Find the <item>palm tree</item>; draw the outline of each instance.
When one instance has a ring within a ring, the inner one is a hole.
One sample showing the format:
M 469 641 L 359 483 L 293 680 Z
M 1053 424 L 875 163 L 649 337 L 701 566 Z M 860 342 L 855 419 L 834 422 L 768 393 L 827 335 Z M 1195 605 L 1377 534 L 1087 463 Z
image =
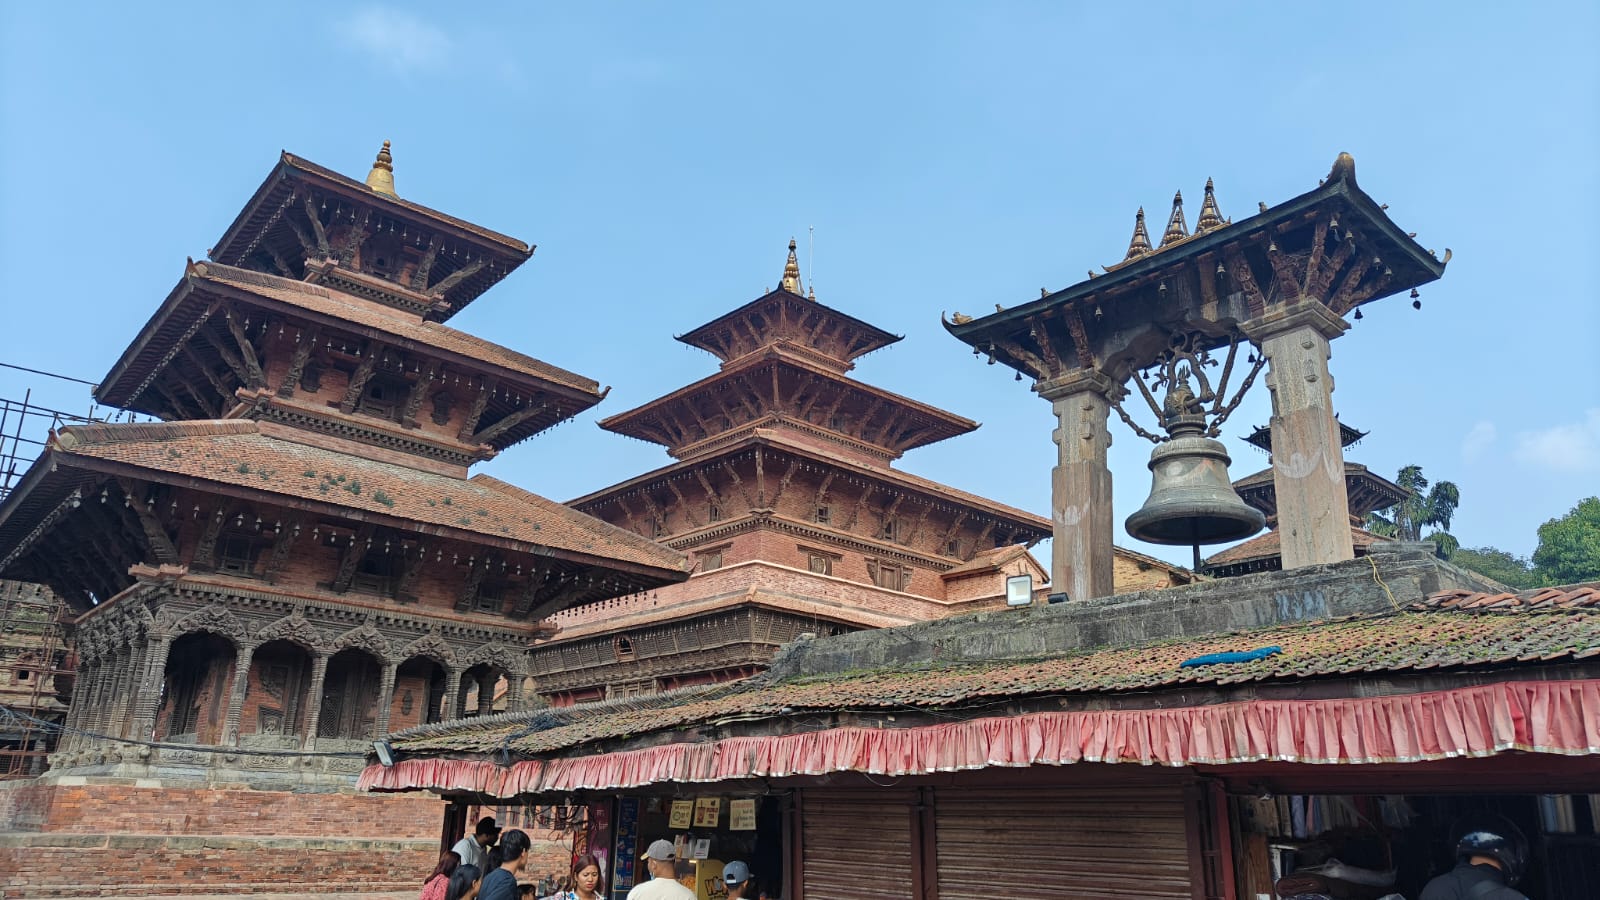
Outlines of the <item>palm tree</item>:
M 1368 514 L 1365 529 L 1379 535 L 1405 541 L 1419 541 L 1424 526 L 1438 526 L 1440 530 L 1430 534 L 1428 539 L 1436 542 L 1444 555 L 1453 550 L 1456 542 L 1447 531 L 1460 499 L 1459 490 L 1451 481 L 1441 481 L 1431 486 L 1419 465 L 1409 465 L 1400 469 L 1395 483 L 1409 493 L 1399 504 Z

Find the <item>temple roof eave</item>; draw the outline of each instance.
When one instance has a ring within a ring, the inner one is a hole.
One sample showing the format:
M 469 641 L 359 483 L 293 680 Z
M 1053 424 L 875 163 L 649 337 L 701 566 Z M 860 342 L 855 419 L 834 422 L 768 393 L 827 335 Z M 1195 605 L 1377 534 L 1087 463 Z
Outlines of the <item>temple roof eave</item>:
M 709 335 L 718 328 L 749 314 L 760 306 L 788 302 L 803 304 L 804 309 L 818 311 L 855 330 L 867 338 L 866 342 L 843 361 L 848 362 L 904 339 L 904 335 L 896 335 L 842 312 L 779 287 L 733 310 L 722 314 L 682 335 L 675 336 L 676 340 L 721 357 L 719 351 L 708 342 Z
M 597 405 L 604 396 L 597 382 L 440 324 L 399 313 L 387 313 L 366 322 L 353 321 L 341 311 L 314 308 L 310 290 L 330 295 L 326 302 L 357 309 L 361 301 L 340 301 L 336 290 L 283 279 L 285 292 L 306 294 L 301 303 L 287 303 L 283 297 L 270 297 L 227 276 L 247 274 L 266 281 L 277 278 L 211 263 L 198 263 L 188 270 L 92 393 L 100 403 L 158 414 L 135 404 L 145 385 L 127 383 L 135 377 L 147 377 L 167 362 L 158 357 L 185 336 L 185 329 L 206 312 L 206 301 L 233 300 L 369 337 L 382 337 L 393 343 L 421 346 L 441 361 L 502 378 L 531 390 L 541 390 L 561 396 L 570 407 L 569 416 Z M 499 362 L 469 351 L 480 346 L 498 348 L 505 359 Z M 503 435 L 497 443 L 505 447 L 528 436 L 523 430 Z M 442 345 L 451 341 L 468 345 L 459 350 Z
M 30 539 L 17 529 L 41 521 L 83 484 L 118 477 L 178 486 L 242 500 L 265 502 L 328 517 L 368 522 L 404 531 L 546 557 L 649 579 L 658 585 L 686 579 L 691 563 L 686 555 L 623 529 L 485 475 L 461 480 L 262 436 L 251 421 L 214 422 L 73 426 L 63 428 L 0 507 L 0 560 L 6 559 Z M 331 470 L 341 464 L 368 481 L 366 493 L 349 492 L 348 498 L 311 491 L 317 484 L 300 470 Z M 532 525 L 542 539 L 486 529 L 514 514 L 525 524 L 538 516 L 554 531 L 568 527 L 581 529 L 563 537 Z M 249 448 L 221 447 L 218 458 L 189 457 L 197 448 L 178 442 L 245 439 Z M 238 458 L 263 459 L 250 451 L 255 446 L 283 457 L 273 459 L 271 480 L 247 467 L 234 469 Z M 457 501 L 423 508 L 410 502 L 428 489 L 447 490 Z M 390 475 L 409 487 L 382 499 L 372 476 Z M 463 528 L 455 519 L 471 518 L 484 508 L 483 528 Z M 97 448 L 126 443 L 126 452 L 95 455 Z M 167 446 L 161 453 L 140 449 L 146 444 Z M 147 437 L 160 432 L 177 436 L 174 441 Z M 522 512 L 499 513 L 505 505 Z M 117 439 L 118 434 L 133 436 L 126 442 Z M 396 501 L 415 508 L 395 508 Z
M 566 505 L 579 509 L 605 501 L 616 495 L 647 487 L 681 472 L 689 472 L 698 467 L 710 464 L 719 465 L 730 455 L 759 447 L 811 457 L 816 463 L 848 469 L 853 477 L 870 479 L 938 497 L 949 503 L 966 505 L 984 513 L 1036 532 L 1039 539 L 1050 537 L 1052 529 L 1050 519 L 898 470 L 869 465 L 853 459 L 828 453 L 813 446 L 787 441 L 771 430 L 759 429 L 739 443 L 718 454 L 695 457 L 667 465 L 624 481 L 568 501 Z
M 762 354 L 751 354 L 744 358 L 748 361 L 722 370 L 634 408 L 606 417 L 597 423 L 602 429 L 647 441 L 658 442 L 651 437 L 628 430 L 632 422 L 640 421 L 657 411 L 668 408 L 718 384 L 767 365 L 779 363 L 791 365 L 850 389 L 908 408 L 932 422 L 942 425 L 940 440 L 971 432 L 979 428 L 981 423 L 942 409 L 848 377 L 820 366 L 778 347 Z M 929 440 L 915 445 L 921 446 L 935 441 Z
M 1167 251 L 1158 250 L 1111 268 L 1103 275 L 1093 277 L 1019 305 L 959 323 L 941 319 L 947 333 L 974 347 L 1011 334 L 1028 332 L 1031 317 L 1093 297 L 1102 302 L 1146 283 L 1164 269 L 1188 264 L 1196 256 L 1216 252 L 1299 217 L 1328 202 L 1342 202 L 1360 219 L 1364 234 L 1379 238 L 1399 256 L 1384 255 L 1400 276 L 1390 282 L 1389 294 L 1441 278 L 1446 264 L 1435 257 L 1395 224 L 1379 204 L 1356 185 L 1353 160 L 1346 154 L 1341 154 L 1327 179 L 1315 189 L 1246 218 L 1178 241 Z M 996 348 L 994 353 L 1018 370 L 1027 369 L 1026 361 L 1012 360 L 1003 348 Z
M 477 247 L 482 253 L 494 255 L 503 264 L 498 271 L 479 273 L 451 290 L 451 307 L 441 318 L 454 314 L 532 256 L 534 248 L 528 243 L 396 196 L 376 191 L 364 183 L 282 150 L 277 163 L 208 254 L 209 258 L 230 266 L 242 262 L 255 231 L 271 226 L 272 211 L 267 209 L 280 195 L 286 197 L 294 191 L 296 183 L 308 183 L 319 189 L 342 195 L 352 202 L 368 203 L 392 216 L 422 221 L 457 240 Z

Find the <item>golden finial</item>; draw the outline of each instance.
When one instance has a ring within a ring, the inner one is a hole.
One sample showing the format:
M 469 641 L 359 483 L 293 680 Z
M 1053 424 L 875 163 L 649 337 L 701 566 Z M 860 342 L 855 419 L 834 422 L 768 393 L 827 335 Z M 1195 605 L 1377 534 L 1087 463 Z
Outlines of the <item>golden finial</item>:
M 780 287 L 784 290 L 799 296 L 804 296 L 800 281 L 800 274 L 796 252 L 797 244 L 792 237 L 788 247 L 788 255 Z
M 392 158 L 389 141 L 385 140 L 366 179 L 366 185 L 375 192 L 398 198 L 394 184 Z
M 1224 222 L 1215 199 L 1212 179 L 1208 178 L 1205 186 L 1203 203 L 1196 226 L 1196 233 L 1201 233 L 1222 226 Z
M 1141 206 L 1136 213 L 1136 226 L 1125 260 L 1135 259 L 1151 252 L 1152 248 L 1146 228 L 1144 211 Z
M 1188 230 L 1183 212 L 1181 192 L 1177 192 L 1174 197 L 1172 211 L 1160 245 L 1165 246 L 1170 243 L 1180 240 L 1188 236 Z

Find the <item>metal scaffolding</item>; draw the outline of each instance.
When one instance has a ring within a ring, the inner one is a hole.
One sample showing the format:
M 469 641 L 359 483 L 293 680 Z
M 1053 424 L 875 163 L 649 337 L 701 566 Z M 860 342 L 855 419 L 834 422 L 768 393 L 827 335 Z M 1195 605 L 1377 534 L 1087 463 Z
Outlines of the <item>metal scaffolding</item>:
M 38 776 L 46 769 L 48 754 L 55 750 L 58 731 L 40 723 L 60 724 L 64 718 L 71 689 L 72 671 L 66 639 L 65 606 L 49 588 L 26 582 L 0 580 L 0 705 L 27 714 L 0 722 L 0 780 Z

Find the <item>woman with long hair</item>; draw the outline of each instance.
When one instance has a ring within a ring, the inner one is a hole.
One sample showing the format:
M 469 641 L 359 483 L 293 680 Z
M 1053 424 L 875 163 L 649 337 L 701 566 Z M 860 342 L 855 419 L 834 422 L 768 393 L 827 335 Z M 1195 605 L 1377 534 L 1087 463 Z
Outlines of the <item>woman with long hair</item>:
M 590 853 L 577 858 L 572 865 L 571 889 L 559 891 L 544 900 L 604 900 L 604 892 L 601 885 L 602 877 L 601 865 L 597 857 Z
M 474 900 L 478 893 L 481 883 L 481 872 L 476 866 L 469 864 L 462 864 L 457 867 L 450 877 L 448 888 L 444 896 L 444 900 Z
M 425 881 L 419 900 L 444 900 L 447 889 L 450 882 L 450 877 L 460 864 L 460 855 L 451 849 L 443 852 L 434 871 Z

